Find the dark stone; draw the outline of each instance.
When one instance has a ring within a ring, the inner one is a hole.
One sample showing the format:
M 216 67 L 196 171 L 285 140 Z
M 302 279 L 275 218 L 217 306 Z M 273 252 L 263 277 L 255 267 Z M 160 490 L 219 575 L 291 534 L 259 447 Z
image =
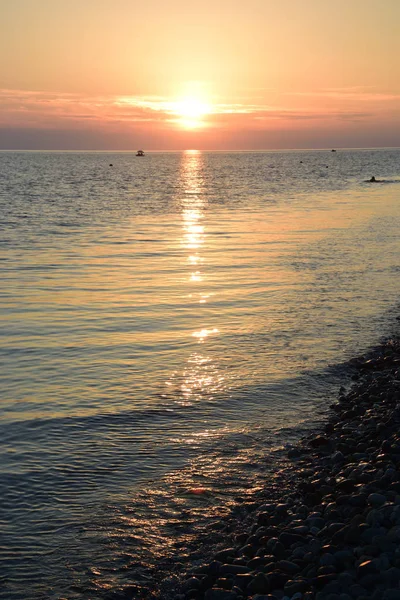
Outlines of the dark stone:
M 202 596 L 201 592 L 197 589 L 192 589 L 185 593 L 185 600 L 200 600 L 200 599 Z
M 386 571 L 382 574 L 383 578 L 387 584 L 396 584 L 398 585 L 400 581 L 400 569 L 396 567 L 391 567 Z
M 241 533 L 235 536 L 235 538 L 236 542 L 241 545 L 244 545 L 248 539 L 248 534 L 244 533 Z
M 246 566 L 248 561 L 248 559 L 247 558 L 242 556 L 242 557 L 237 558 L 233 559 L 232 564 Z
M 313 579 L 313 584 L 314 584 L 316 588 L 320 589 L 324 587 L 329 583 L 337 578 L 337 574 L 326 574 L 324 575 L 320 575 Z
M 331 566 L 335 564 L 335 559 L 333 555 L 329 552 L 327 552 L 322 555 L 320 559 L 320 565 L 323 566 Z
M 389 553 L 395 550 L 396 545 L 388 538 L 387 534 L 378 534 L 380 535 L 373 536 L 371 541 L 373 545 L 378 547 L 379 548 L 381 552 L 387 552 Z
M 224 562 L 230 558 L 232 558 L 236 556 L 236 549 L 232 548 L 228 548 L 220 551 L 216 553 L 214 558 L 215 560 Z
M 319 574 L 315 566 L 313 565 L 311 565 L 305 569 L 302 574 L 308 579 L 312 579 L 316 578 Z
M 235 577 L 234 581 L 234 585 L 235 585 L 242 590 L 245 590 L 249 583 L 252 581 L 253 577 L 251 574 L 237 574 Z
M 211 562 L 209 566 L 209 574 L 212 575 L 217 576 L 219 573 L 220 568 L 222 565 L 223 564 L 219 561 L 214 560 L 214 561 Z
M 215 583 L 215 585 L 216 587 L 228 590 L 231 590 L 233 585 L 233 583 L 232 579 L 223 578 L 219 578 Z
M 348 493 L 353 491 L 355 487 L 355 482 L 349 479 L 345 479 L 337 483 L 337 489 L 341 491 L 346 492 Z
M 268 573 L 268 579 L 270 586 L 270 590 L 282 589 L 289 578 L 288 576 L 284 574 L 279 571 L 275 571 Z
M 237 600 L 238 597 L 236 593 L 232 591 L 225 590 L 220 588 L 214 588 L 206 591 L 204 598 L 206 600 Z
M 323 566 L 319 568 L 317 573 L 318 577 L 319 575 L 332 574 L 337 572 L 336 567 L 333 565 L 326 565 L 328 566 Z
M 275 512 L 281 517 L 286 517 L 288 513 L 288 505 L 283 503 L 280 503 L 275 506 Z
M 258 525 L 263 526 L 265 526 L 269 524 L 271 520 L 271 514 L 267 512 L 262 512 L 258 514 L 257 521 Z
M 220 575 L 232 574 L 233 575 L 242 573 L 244 574 L 249 572 L 249 568 L 247 566 L 241 565 L 227 564 L 225 564 L 220 567 L 219 572 Z
M 356 583 L 355 583 L 347 590 L 354 599 L 358 599 L 363 596 L 367 595 L 367 592 L 365 588 L 364 588 L 360 585 Z
M 313 518 L 307 519 L 307 523 L 308 522 L 310 527 L 316 527 L 319 529 L 320 529 L 324 528 L 325 524 L 325 519 L 324 519 L 321 517 L 317 517 Z
M 380 573 L 371 573 L 360 578 L 359 581 L 360 585 L 361 585 L 366 589 L 372 589 L 382 581 L 382 577 Z
M 358 566 L 357 573 L 358 577 L 363 577 L 370 574 L 374 574 L 379 573 L 380 570 L 378 562 L 376 559 L 372 559 L 374 560 L 369 560 L 365 561 Z
M 300 571 L 300 567 L 297 564 L 290 561 L 284 560 L 282 560 L 277 562 L 276 566 L 282 571 L 290 575 L 294 575 L 298 573 Z
M 306 580 L 302 579 L 297 579 L 293 580 L 288 580 L 284 586 L 284 591 L 285 595 L 290 597 L 299 592 L 303 593 L 309 589 L 310 585 Z
M 257 573 L 247 587 L 247 591 L 251 594 L 257 594 L 255 593 L 265 594 L 270 591 L 270 583 L 268 577 L 262 573 Z
M 184 592 L 195 589 L 197 590 L 200 589 L 201 584 L 200 580 L 194 577 L 192 577 L 184 582 L 182 585 L 182 591 Z
M 211 575 L 207 575 L 202 579 L 201 584 L 201 588 L 200 588 L 203 592 L 210 588 L 212 588 L 215 582 L 215 577 L 214 577 Z
M 335 532 L 334 532 L 332 536 L 332 540 L 333 544 L 340 544 L 345 541 L 348 543 L 357 543 L 360 538 L 360 533 L 358 525 L 346 525 L 341 527 Z
M 322 491 L 314 491 L 312 492 L 307 494 L 304 499 L 307 505 L 312 506 L 319 504 L 321 502 L 323 495 L 322 496 Z
M 279 536 L 279 540 L 284 547 L 288 548 L 294 544 L 300 542 L 300 543 L 304 543 L 305 541 L 305 537 L 301 535 L 293 533 L 287 532 L 282 532 Z
M 248 557 L 249 558 L 253 558 L 256 552 L 256 548 L 252 545 L 250 544 L 248 544 L 240 548 L 239 552 L 240 554 Z
M 272 552 L 275 557 L 279 559 L 284 559 L 286 556 L 286 551 L 285 547 L 283 543 L 279 541 L 277 541 L 274 545 L 272 549 Z
M 355 507 L 359 507 L 361 508 L 365 506 L 367 499 L 367 494 L 363 494 L 359 493 L 361 494 L 355 494 L 349 497 L 348 503 L 352 506 Z
M 338 566 L 343 568 L 346 567 L 351 566 L 354 561 L 354 557 L 353 553 L 349 550 L 340 550 L 342 551 L 335 552 L 334 557 L 335 561 Z
M 368 504 L 369 504 L 375 508 L 382 506 L 386 503 L 386 498 L 384 495 L 377 493 L 373 493 L 368 496 Z
M 299 449 L 295 448 L 288 450 L 288 458 L 293 459 L 298 458 L 301 456 L 301 452 Z
M 375 539 L 380 537 L 381 536 L 385 537 L 386 535 L 386 530 L 380 527 L 365 527 L 365 528 L 362 532 L 360 538 L 363 543 L 368 544 L 375 543 Z
M 347 505 L 348 504 L 351 497 L 349 494 L 341 494 L 336 498 L 336 502 L 338 506 L 340 506 Z
M 347 589 L 352 585 L 354 584 L 354 579 L 352 575 L 348 572 L 344 572 L 339 574 L 337 578 L 343 589 Z
M 372 557 L 376 557 L 380 555 L 381 553 L 381 551 L 378 546 L 371 544 L 372 545 L 367 545 L 363 547 L 363 552 L 365 556 Z
M 340 584 L 337 580 L 334 580 L 330 582 L 323 588 L 323 593 L 327 595 L 334 594 L 339 594 L 342 590 L 342 588 Z
M 331 441 L 327 438 L 323 436 L 317 436 L 309 441 L 309 445 L 313 448 L 318 448 L 329 445 Z
M 267 574 L 276 570 L 276 563 L 274 562 L 270 562 L 265 565 L 263 569 L 263 572 Z
M 247 562 L 247 567 L 251 570 L 264 566 L 269 562 L 269 558 L 265 556 L 261 557 L 262 556 L 259 556 L 252 559 Z
M 329 525 L 326 528 L 327 531 L 329 536 L 332 536 L 337 532 L 344 529 L 345 524 L 342 522 L 334 522 Z

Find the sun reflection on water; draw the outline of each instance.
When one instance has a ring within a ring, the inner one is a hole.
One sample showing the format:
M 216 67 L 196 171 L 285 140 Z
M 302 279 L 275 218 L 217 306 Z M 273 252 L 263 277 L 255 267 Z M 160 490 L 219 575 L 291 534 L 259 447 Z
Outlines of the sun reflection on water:
M 213 361 L 211 357 L 194 351 L 190 356 L 180 378 L 180 385 L 179 404 L 183 406 L 191 405 L 195 402 L 213 399 L 217 393 L 224 389 L 225 383 L 225 378 Z
M 180 178 L 181 188 L 180 200 L 182 223 L 182 235 L 179 243 L 186 260 L 182 261 L 183 279 L 188 285 L 187 297 L 189 310 L 186 326 L 192 342 L 205 345 L 211 336 L 215 337 L 220 331 L 210 322 L 209 303 L 215 292 L 210 292 L 204 267 L 206 262 L 204 252 L 207 239 L 205 220 L 206 201 L 204 156 L 198 151 L 186 151 L 182 157 Z M 215 401 L 215 395 L 226 387 L 225 377 L 220 367 L 216 363 L 211 353 L 200 353 L 192 349 L 181 369 L 174 372 L 166 383 L 170 392 L 174 390 L 177 403 L 183 406 L 189 406 L 196 402 Z
M 203 342 L 205 338 L 212 334 L 218 333 L 220 331 L 216 328 L 212 329 L 203 329 L 200 331 L 195 332 L 191 335 L 194 335 L 192 336 L 199 339 L 199 342 Z

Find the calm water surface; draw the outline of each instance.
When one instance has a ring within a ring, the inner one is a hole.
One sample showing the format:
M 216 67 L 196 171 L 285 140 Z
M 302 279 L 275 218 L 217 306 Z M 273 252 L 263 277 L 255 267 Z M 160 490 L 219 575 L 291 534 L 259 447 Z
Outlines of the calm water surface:
M 371 151 L 231 153 L 151 153 L 141 160 L 128 153 L 0 153 L 0 290 L 1 348 L 0 499 L 2 535 L 0 597 L 9 600 L 56 598 L 104 598 L 108 590 L 127 581 L 146 582 L 153 567 L 169 557 L 178 559 L 188 543 L 229 509 L 234 494 L 250 492 L 261 484 L 277 451 L 318 420 L 336 393 L 342 362 L 376 342 L 392 328 L 399 296 L 400 150 Z M 195 499 L 189 490 L 198 484 L 209 490 L 205 500 Z M 365 183 L 373 175 L 385 181 L 378 184 Z

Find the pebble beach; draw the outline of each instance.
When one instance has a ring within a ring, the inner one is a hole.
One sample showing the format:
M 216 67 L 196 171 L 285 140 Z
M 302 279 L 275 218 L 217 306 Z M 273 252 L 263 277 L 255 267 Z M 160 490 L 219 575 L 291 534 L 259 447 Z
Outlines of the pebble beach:
M 164 580 L 157 592 L 147 592 L 134 586 L 114 592 L 112 598 L 168 598 L 182 600 L 399 600 L 400 594 L 400 338 L 392 337 L 366 355 L 350 361 L 353 382 L 349 389 L 340 388 L 337 402 L 330 407 L 330 415 L 322 430 L 306 437 L 297 445 L 289 450 L 285 468 L 277 474 L 276 485 L 266 489 L 256 502 L 242 503 L 235 525 L 231 520 L 219 534 L 229 540 L 207 561 L 200 562 L 184 575 L 177 573 Z

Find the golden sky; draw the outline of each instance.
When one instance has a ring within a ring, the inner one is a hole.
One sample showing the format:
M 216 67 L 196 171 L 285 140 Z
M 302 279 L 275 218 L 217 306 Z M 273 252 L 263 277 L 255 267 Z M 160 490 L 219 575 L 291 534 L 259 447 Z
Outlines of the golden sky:
M 0 0 L 0 148 L 99 149 L 223 149 L 400 146 L 400 0 L 28 0 Z

